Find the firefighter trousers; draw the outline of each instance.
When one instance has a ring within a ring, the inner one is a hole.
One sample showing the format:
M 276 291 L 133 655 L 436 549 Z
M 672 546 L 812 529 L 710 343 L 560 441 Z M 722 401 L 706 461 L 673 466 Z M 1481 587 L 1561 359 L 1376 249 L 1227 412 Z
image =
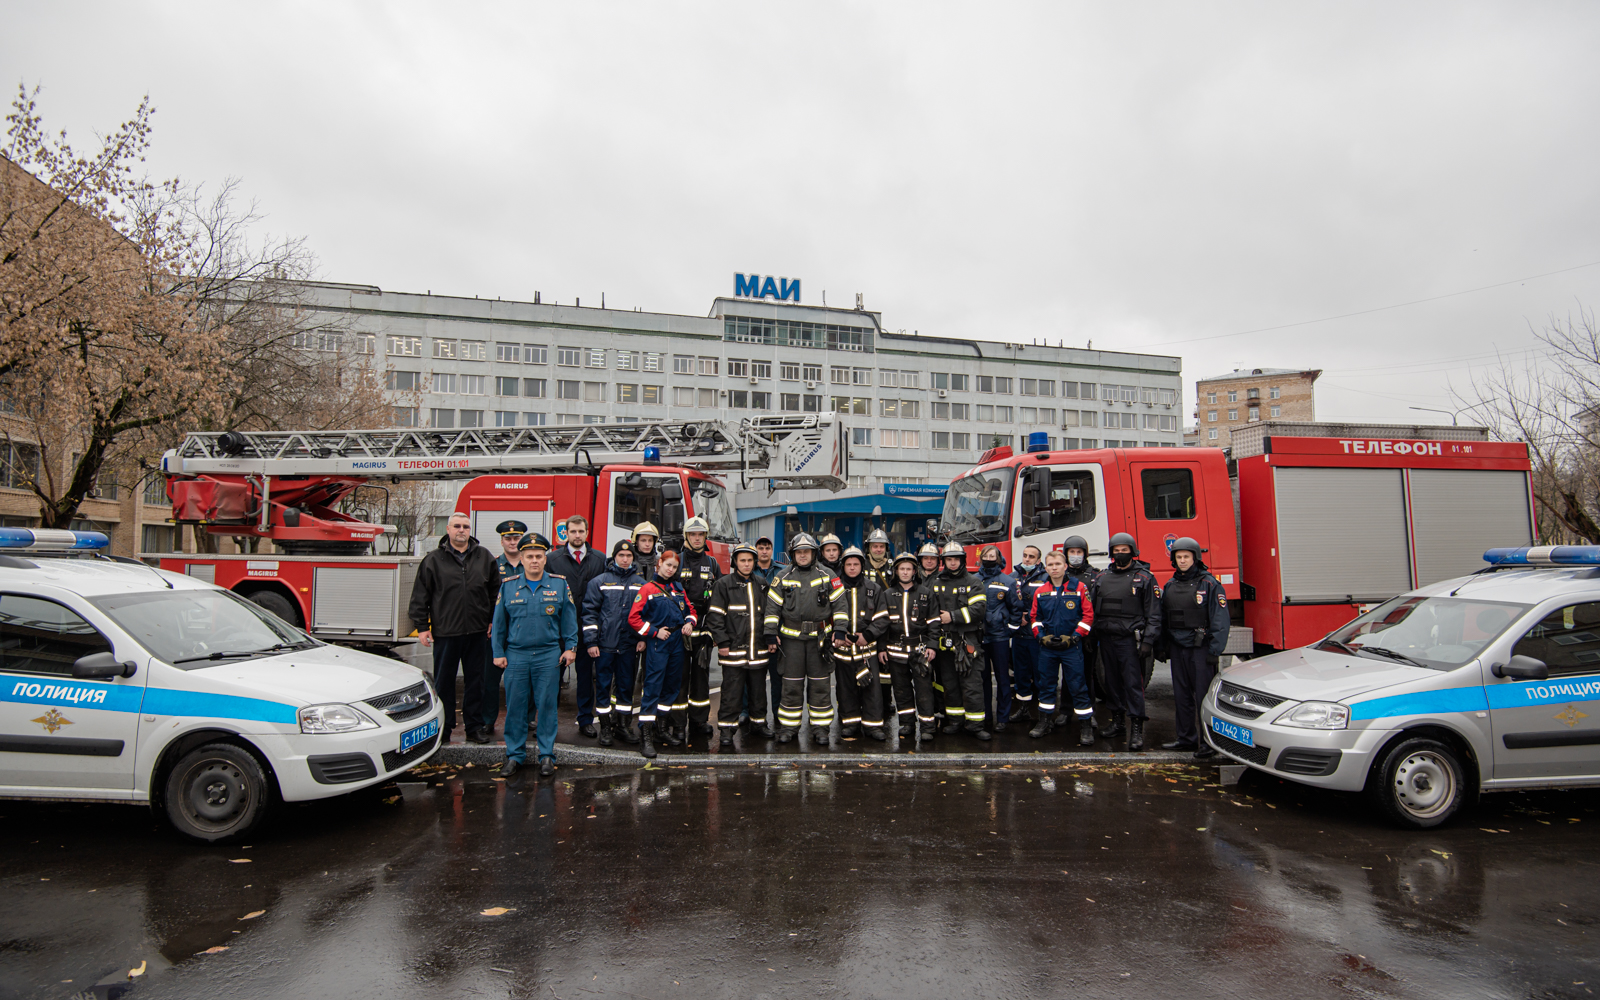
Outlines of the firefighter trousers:
M 687 650 L 684 660 L 683 681 L 672 703 L 674 721 L 680 730 L 687 732 L 686 722 L 691 721 L 698 724 L 708 723 L 710 702 L 709 683 L 711 652 L 714 644 L 708 632 L 694 632 L 691 638 L 691 648 Z
M 868 727 L 882 727 L 884 722 L 881 684 L 878 677 L 878 664 L 874 650 L 869 646 L 866 658 L 859 660 L 834 656 L 838 711 L 842 726 L 860 725 Z M 864 678 L 857 677 L 861 670 L 867 671 Z
M 964 673 L 957 672 L 957 651 L 940 649 L 935 658 L 934 667 L 940 685 L 943 689 L 943 709 L 949 721 L 974 731 L 983 727 L 985 717 L 981 660 L 974 657 L 973 666 Z M 968 641 L 958 636 L 956 642 Z
M 767 710 L 767 662 L 764 652 L 756 666 L 749 666 L 750 658 L 748 652 L 741 652 L 736 656 L 718 660 L 722 675 L 718 715 L 718 727 L 737 729 L 742 715 L 746 714 L 757 726 L 765 721 Z
M 892 654 L 888 666 L 893 683 L 895 704 L 899 706 L 897 716 L 899 724 L 909 724 L 914 717 L 921 723 L 925 730 L 935 724 L 936 703 L 931 664 L 917 665 L 911 658 L 921 656 L 920 651 L 913 649 L 907 658 L 897 659 Z
M 783 678 L 781 699 L 776 713 L 780 728 L 797 729 L 802 722 L 805 709 L 809 707 L 811 724 L 826 731 L 831 725 L 833 714 L 830 665 L 825 662 L 820 637 L 793 637 L 785 635 L 781 639 L 780 664 Z
M 1103 665 L 1107 699 L 1113 710 L 1123 712 L 1132 718 L 1146 719 L 1144 670 L 1137 640 L 1132 634 L 1118 635 L 1102 633 L 1099 638 L 1099 647 Z

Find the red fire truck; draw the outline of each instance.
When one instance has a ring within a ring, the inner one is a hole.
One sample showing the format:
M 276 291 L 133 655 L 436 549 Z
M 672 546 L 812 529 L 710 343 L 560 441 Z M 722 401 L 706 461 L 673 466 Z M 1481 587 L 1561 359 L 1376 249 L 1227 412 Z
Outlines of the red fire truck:
M 685 519 L 698 514 L 709 521 L 711 546 L 724 564 L 738 531 L 731 496 L 716 472 L 776 489 L 824 488 L 836 491 L 846 483 L 848 450 L 832 413 L 753 417 L 740 422 L 680 421 L 517 429 L 193 433 L 162 458 L 175 523 L 197 525 L 212 535 L 253 537 L 273 543 L 268 552 L 232 555 L 172 553 L 159 556 L 162 568 L 198 576 L 249 598 L 321 639 L 352 644 L 396 645 L 414 630 L 405 611 L 420 555 L 370 555 L 386 528 L 337 510 L 338 502 L 360 486 L 416 480 L 466 480 L 453 508 L 471 516 L 475 535 L 498 552 L 493 526 L 513 518 L 559 542 L 565 539 L 565 518 L 579 513 L 589 521 L 595 547 L 605 552 L 642 520 L 654 523 L 668 545 L 678 545 Z
M 1028 543 L 1048 551 L 1073 534 L 1086 538 L 1094 565 L 1105 566 L 1110 534 L 1130 532 L 1160 581 L 1171 577 L 1167 548 L 1181 536 L 1195 537 L 1207 550 L 1205 560 L 1230 600 L 1235 625 L 1228 652 L 1246 654 L 1306 645 L 1375 604 L 1413 588 L 1481 569 L 1485 549 L 1531 545 L 1535 532 L 1527 450 L 1521 443 L 1490 442 L 1482 428 L 1322 424 L 1271 422 L 1233 432 L 1232 456 L 1213 448 L 1144 448 L 1016 453 L 995 448 L 950 487 L 940 530 L 966 545 L 998 544 L 1010 564 Z

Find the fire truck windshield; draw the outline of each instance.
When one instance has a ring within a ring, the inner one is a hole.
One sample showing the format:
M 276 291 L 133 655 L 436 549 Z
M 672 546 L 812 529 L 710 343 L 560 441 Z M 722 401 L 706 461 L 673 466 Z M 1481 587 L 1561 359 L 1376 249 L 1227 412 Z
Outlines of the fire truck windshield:
M 709 536 L 714 540 L 731 543 L 738 540 L 738 529 L 736 517 L 726 489 L 712 482 L 703 480 L 694 482 L 694 506 L 697 513 L 706 518 L 710 527 Z
M 947 494 L 940 526 L 941 532 L 959 542 L 966 543 L 1003 540 L 1006 536 L 1010 497 L 1014 478 L 1014 469 L 1008 465 L 968 476 L 953 482 Z

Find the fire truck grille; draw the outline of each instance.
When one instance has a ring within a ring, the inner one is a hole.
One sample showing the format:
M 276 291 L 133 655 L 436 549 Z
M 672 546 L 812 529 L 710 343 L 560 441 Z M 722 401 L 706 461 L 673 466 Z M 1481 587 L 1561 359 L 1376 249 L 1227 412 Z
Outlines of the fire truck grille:
M 383 712 L 394 721 L 403 722 L 427 714 L 432 708 L 432 696 L 428 684 L 424 681 L 406 689 L 378 696 L 368 699 L 366 703 L 375 709 Z

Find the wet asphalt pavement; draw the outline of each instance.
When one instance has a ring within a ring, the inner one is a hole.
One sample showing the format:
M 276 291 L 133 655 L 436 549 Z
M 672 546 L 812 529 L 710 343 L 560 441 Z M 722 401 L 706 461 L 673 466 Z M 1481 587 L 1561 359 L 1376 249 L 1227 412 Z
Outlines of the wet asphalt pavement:
M 1419 834 L 1384 828 L 1353 799 L 1251 775 L 1242 786 L 1219 787 L 1215 767 L 912 768 L 897 761 L 831 767 L 746 764 L 636 768 L 563 767 L 553 779 L 495 780 L 485 767 L 433 768 L 407 787 L 283 809 L 247 846 L 201 847 L 176 840 L 136 807 L 0 802 L 0 996 L 65 997 L 98 983 L 130 985 L 127 997 L 150 997 L 742 997 L 1590 997 L 1600 982 L 1600 868 L 1595 857 L 1600 791 L 1495 796 L 1451 827 Z

